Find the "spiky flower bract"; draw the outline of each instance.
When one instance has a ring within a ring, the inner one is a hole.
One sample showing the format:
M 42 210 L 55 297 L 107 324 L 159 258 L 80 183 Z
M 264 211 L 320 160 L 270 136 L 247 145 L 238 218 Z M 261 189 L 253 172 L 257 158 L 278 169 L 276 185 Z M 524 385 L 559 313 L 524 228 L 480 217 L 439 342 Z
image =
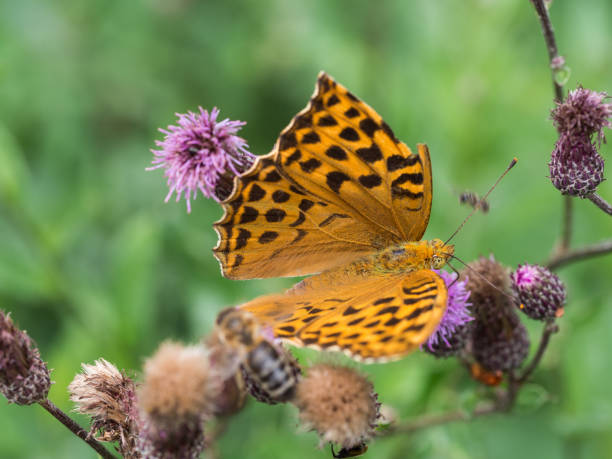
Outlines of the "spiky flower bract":
M 609 98 L 607 93 L 593 91 L 579 86 L 577 89 L 570 91 L 565 100 L 557 105 L 552 111 L 551 116 L 554 124 L 560 134 L 589 139 L 595 133 L 598 142 L 605 140 L 603 130 L 612 127 L 610 120 L 612 116 L 612 105 L 604 101 Z
M 426 351 L 438 357 L 448 357 L 456 354 L 464 347 L 468 334 L 469 324 L 473 319 L 469 312 L 469 308 L 472 304 L 468 302 L 470 295 L 470 291 L 466 289 L 467 279 L 457 281 L 458 274 L 435 270 L 445 281 L 448 293 L 447 307 L 441 320 L 438 326 L 422 347 Z
M 99 359 L 92 365 L 82 363 L 82 373 L 76 375 L 68 387 L 70 398 L 76 405 L 76 411 L 92 416 L 92 431 L 97 433 L 96 439 L 109 442 L 118 441 L 120 454 L 125 457 L 138 457 L 136 451 L 138 432 L 138 416 L 136 404 L 135 385 L 131 379 L 122 373 L 112 364 L 104 359 Z
M 593 193 L 604 179 L 604 160 L 598 152 L 587 136 L 574 136 L 563 132 L 558 140 L 553 151 L 549 165 L 550 177 L 553 184 L 562 194 L 584 198 Z
M 245 122 L 226 119 L 218 121 L 219 110 L 215 107 L 210 113 L 199 106 L 199 112 L 194 113 L 190 111 L 186 114 L 176 114 L 178 118 L 177 124 L 160 130 L 165 136 L 162 141 L 155 141 L 160 150 L 151 150 L 155 157 L 149 170 L 164 168 L 169 188 L 166 203 L 175 192 L 177 203 L 184 195 L 189 213 L 191 210 L 191 199 L 195 199 L 199 190 L 206 197 L 219 201 L 228 197 L 233 188 L 233 177 L 241 174 L 253 164 L 255 157 L 248 150 L 248 146 L 245 140 L 236 135 Z
M 529 340 L 527 331 L 517 315 L 509 294 L 510 279 L 508 270 L 492 256 L 488 258 L 482 257 L 469 264 L 471 270 L 465 269 L 461 276 L 469 276 L 466 287 L 471 293 L 472 310 L 474 318 L 471 340 L 471 349 L 474 359 L 486 369 L 493 372 L 498 371 L 507 371 L 520 367 L 529 352 Z
M 566 297 L 566 291 L 565 287 L 559 278 L 545 267 L 537 265 L 524 264 L 519 266 L 512 274 L 512 288 L 517 295 L 521 304 L 521 310 L 528 316 L 536 320 L 557 317 L 562 313 Z
M 222 381 L 210 366 L 208 350 L 201 345 L 187 346 L 172 342 L 164 342 L 152 358 L 145 362 L 143 383 L 138 394 L 138 401 L 142 415 L 141 438 L 140 450 L 145 457 L 159 458 L 182 457 L 199 457 L 204 445 L 203 421 L 209 418 L 215 412 L 215 401 L 222 388 Z
M 0 391 L 10 403 L 21 405 L 28 405 L 43 401 L 47 398 L 51 383 L 49 370 L 42 360 L 38 349 L 27 333 L 17 328 L 8 314 L 0 309 Z
M 299 410 L 299 417 L 305 427 L 314 430 L 319 434 L 322 443 L 338 444 L 345 449 L 350 449 L 360 445 L 371 438 L 379 416 L 380 405 L 371 383 L 360 373 L 354 369 L 326 364 L 318 364 L 309 368 L 307 374 L 298 385 L 295 402 Z

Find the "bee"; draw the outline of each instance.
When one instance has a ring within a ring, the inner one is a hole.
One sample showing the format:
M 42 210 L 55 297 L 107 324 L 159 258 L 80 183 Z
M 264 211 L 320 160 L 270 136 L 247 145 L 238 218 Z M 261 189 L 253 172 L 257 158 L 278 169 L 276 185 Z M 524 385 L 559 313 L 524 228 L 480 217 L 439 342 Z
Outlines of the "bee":
M 300 373 L 297 364 L 285 350 L 267 339 L 264 332 L 255 317 L 247 311 L 237 308 L 229 308 L 222 311 L 217 317 L 216 324 L 220 339 L 238 355 L 238 361 L 246 377 L 249 392 L 259 400 L 269 403 L 285 402 L 291 400 L 294 396 Z
M 360 456 L 364 454 L 368 449 L 367 444 L 363 442 L 359 444 L 350 448 L 342 448 L 337 454 L 333 448 L 332 444 L 331 447 L 332 454 L 334 458 L 347 458 Z
M 486 200 L 482 199 L 474 192 L 469 191 L 465 191 L 459 195 L 459 200 L 461 204 L 467 204 L 474 208 L 478 206 L 480 210 L 484 213 L 488 213 L 489 209 L 489 204 Z

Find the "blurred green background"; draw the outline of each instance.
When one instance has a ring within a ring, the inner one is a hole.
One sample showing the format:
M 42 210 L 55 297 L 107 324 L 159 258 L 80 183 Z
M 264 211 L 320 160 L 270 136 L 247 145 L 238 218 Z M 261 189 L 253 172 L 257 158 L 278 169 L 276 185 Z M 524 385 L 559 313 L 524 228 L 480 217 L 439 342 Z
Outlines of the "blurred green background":
M 159 128 L 175 122 L 175 112 L 218 106 L 222 116 L 249 122 L 241 133 L 256 154 L 269 152 L 278 134 L 310 97 L 318 71 L 324 69 L 375 108 L 409 146 L 426 141 L 432 153 L 435 199 L 426 238 L 447 238 L 469 211 L 458 204 L 458 192 L 468 189 L 483 193 L 515 155 L 520 162 L 492 195 L 489 215 L 477 214 L 456 238 L 456 253 L 466 261 L 490 252 L 507 265 L 545 260 L 559 236 L 562 200 L 547 178 L 547 161 L 556 136 L 548 117 L 553 95 L 546 51 L 537 19 L 528 0 L 308 1 L 80 0 L 0 0 L 0 307 L 12 311 L 14 319 L 34 337 L 53 372 L 52 401 L 70 411 L 66 388 L 81 364 L 103 356 L 121 368 L 136 370 L 166 337 L 193 342 L 209 331 L 217 310 L 291 285 L 292 280 L 231 281 L 223 279 L 211 251 L 217 240 L 210 224 L 221 216 L 220 206 L 199 197 L 190 216 L 183 203 L 162 203 L 167 191 L 161 171 L 145 172 Z M 513 414 L 444 426 L 374 442 L 367 457 L 404 458 L 603 458 L 612 456 L 611 272 L 612 255 L 578 263 L 559 271 L 570 293 L 560 331 Z M 455 360 L 440 360 L 418 353 L 399 362 L 365 367 L 382 399 L 403 418 L 471 406 L 480 390 Z M 551 12 L 561 50 L 573 72 L 567 86 L 612 91 L 612 3 L 608 0 L 554 1 Z M 222 457 L 331 457 L 328 449 L 316 450 L 317 436 L 297 432 L 296 412 L 289 406 L 272 407 L 251 402 L 232 422 L 218 446 Z M 3 398 L 0 405 L 0 458 L 94 458 L 93 452 L 39 407 L 9 406 Z M 612 220 L 588 201 L 575 201 L 575 247 L 612 236 Z M 611 181 L 601 185 L 600 194 L 612 201 Z M 301 353 L 306 362 L 322 359 L 316 352 Z M 540 324 L 528 324 L 535 341 Z M 601 148 L 605 158 L 612 153 L 609 143 Z

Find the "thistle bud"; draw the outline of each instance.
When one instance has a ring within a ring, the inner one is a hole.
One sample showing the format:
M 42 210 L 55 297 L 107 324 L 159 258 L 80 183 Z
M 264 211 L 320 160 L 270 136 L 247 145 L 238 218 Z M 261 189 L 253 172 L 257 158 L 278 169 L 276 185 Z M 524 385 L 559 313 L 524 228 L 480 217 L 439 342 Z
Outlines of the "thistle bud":
M 510 278 L 508 270 L 492 257 L 488 258 L 482 257 L 478 260 L 469 264 L 472 269 L 481 275 L 476 275 L 467 270 L 463 272 L 470 275 L 465 288 L 471 291 L 472 308 L 474 317 L 471 346 L 474 359 L 486 369 L 492 372 L 501 371 L 508 371 L 519 367 L 525 359 L 529 350 L 529 340 L 527 332 L 515 311 L 509 293 Z
M 19 405 L 28 405 L 43 401 L 47 398 L 51 383 L 50 378 L 50 373 L 46 365 L 41 359 L 38 349 L 26 332 L 19 329 L 14 325 L 9 315 L 0 310 L 0 392 L 8 399 L 9 403 L 15 403 Z
M 550 178 L 553 184 L 562 194 L 584 198 L 593 193 L 604 179 L 604 161 L 587 136 L 573 136 L 569 134 L 562 134 L 556 144 L 549 163 Z
M 559 317 L 563 312 L 563 308 L 566 297 L 566 290 L 564 285 L 556 275 L 544 267 L 536 265 L 523 264 L 519 266 L 516 271 L 512 274 L 512 288 L 517 295 L 521 303 L 521 310 L 532 319 L 541 320 L 548 318 Z

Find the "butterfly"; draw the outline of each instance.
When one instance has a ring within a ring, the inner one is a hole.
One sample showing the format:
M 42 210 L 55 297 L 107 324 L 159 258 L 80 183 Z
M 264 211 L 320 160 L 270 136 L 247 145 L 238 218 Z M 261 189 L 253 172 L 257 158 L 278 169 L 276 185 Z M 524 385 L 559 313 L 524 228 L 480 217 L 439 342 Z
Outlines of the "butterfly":
M 420 241 L 429 221 L 432 199 L 432 176 L 428 147 L 420 143 L 416 155 L 397 138 L 378 113 L 322 71 L 318 77 L 314 93 L 308 104 L 281 133 L 271 153 L 260 157 L 244 175 L 236 177 L 232 193 L 222 204 L 225 215 L 213 225 L 220 239 L 214 250 L 224 276 L 231 279 L 242 279 L 312 275 L 283 293 L 260 297 L 240 306 L 250 312 L 279 338 L 294 345 L 326 350 L 338 350 L 361 362 L 380 362 L 399 358 L 421 345 L 433 332 L 442 318 L 447 302 L 447 288 L 442 278 L 431 269 L 440 269 L 454 253 L 454 246 L 445 244 L 440 240 Z

